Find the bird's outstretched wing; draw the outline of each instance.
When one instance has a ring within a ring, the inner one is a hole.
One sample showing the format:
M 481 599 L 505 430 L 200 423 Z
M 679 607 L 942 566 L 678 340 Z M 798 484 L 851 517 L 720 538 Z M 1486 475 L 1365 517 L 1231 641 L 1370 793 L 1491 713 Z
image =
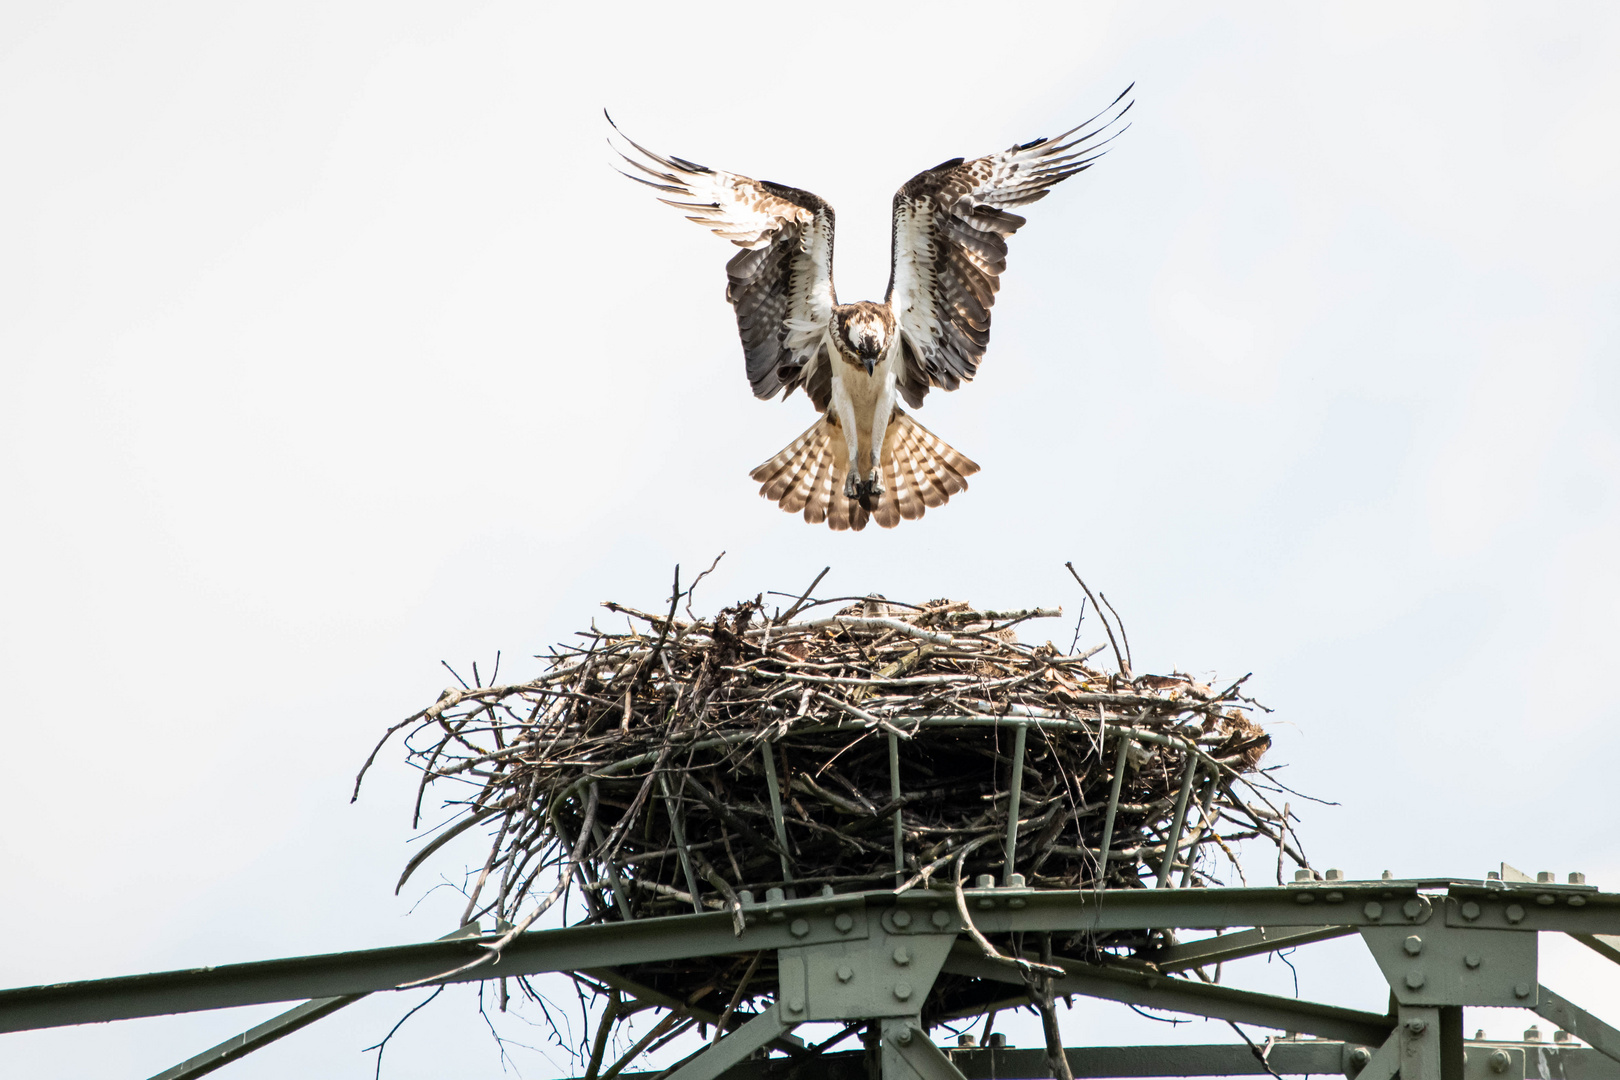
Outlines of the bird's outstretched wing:
M 1130 107 L 1129 87 L 1103 112 L 1055 138 L 1037 140 L 970 161 L 953 159 L 915 176 L 897 191 L 893 204 L 893 248 L 888 296 L 902 334 L 901 392 L 910 405 L 918 407 L 931 386 L 951 390 L 974 375 L 989 339 L 990 311 L 1006 261 L 1007 240 L 1026 220 L 1006 209 L 1040 200 L 1055 184 L 1089 167 L 1125 126 L 1116 126 Z
M 756 397 L 765 398 L 802 386 L 823 411 L 827 405 L 830 359 L 821 352 L 836 300 L 832 278 L 834 211 L 825 201 L 806 191 L 709 168 L 677 157 L 657 155 L 629 139 L 614 124 L 614 129 L 635 153 L 614 147 L 638 173 L 623 174 L 667 194 L 659 199 L 743 249 L 727 265 L 727 299 L 734 307 L 745 353 L 748 378 Z

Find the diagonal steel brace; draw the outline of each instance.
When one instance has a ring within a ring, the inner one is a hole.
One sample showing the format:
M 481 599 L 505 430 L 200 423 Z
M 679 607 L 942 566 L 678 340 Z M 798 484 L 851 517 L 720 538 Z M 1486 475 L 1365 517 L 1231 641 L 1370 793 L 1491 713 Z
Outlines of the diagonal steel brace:
M 1153 964 L 1162 972 L 1180 971 L 1326 940 L 1356 932 L 1356 927 L 1349 925 L 1325 925 L 1318 927 L 1260 927 L 1235 933 L 1180 943 L 1145 954 L 1142 958 Z
M 1392 1080 L 1400 1070 L 1401 1058 L 1401 1045 L 1400 1032 L 1397 1030 L 1391 1033 L 1356 1076 L 1354 1080 Z
M 1620 936 L 1609 934 L 1586 934 L 1577 933 L 1569 935 L 1613 962 L 1620 963 Z
M 667 1009 L 684 1009 L 686 1014 L 703 1023 L 718 1026 L 721 1015 L 711 1010 L 697 1006 L 629 979 L 615 969 L 604 968 L 600 969 L 585 969 L 583 973 L 639 1001 Z M 792 1035 L 784 1035 L 770 1045 L 790 1055 L 800 1055 L 806 1052 L 802 1040 Z M 725 1025 L 729 1031 L 739 1029 L 747 1018 L 746 1014 L 738 1015 L 734 1013 Z
M 882 1080 L 965 1080 L 963 1074 L 929 1037 L 916 1018 L 912 1017 L 882 1021 Z
M 1538 1002 L 1533 1008 L 1537 1014 L 1585 1042 L 1609 1058 L 1620 1061 L 1620 1032 L 1596 1017 L 1553 992 L 1543 985 L 1538 987 Z
M 756 1051 L 785 1035 L 797 1026 L 797 1022 L 782 1020 L 777 1002 L 768 1007 L 746 1023 L 688 1060 L 666 1076 L 663 1080 L 714 1080 L 731 1067 L 745 1060 Z
M 368 995 L 363 993 L 318 998 L 307 1001 L 268 1020 L 247 1031 L 232 1037 L 154 1076 L 150 1080 L 192 1080 L 212 1072 L 306 1026 L 336 1012 Z M 479 933 L 478 923 L 472 922 L 438 939 L 442 941 L 466 937 L 476 937 Z
M 1072 993 L 1285 1030 L 1308 1033 L 1366 1045 L 1383 1044 L 1394 1022 L 1388 1016 L 1134 971 L 1098 966 L 1060 958 L 1053 961 L 1065 970 L 1065 977 L 1053 985 L 1056 993 Z M 991 960 L 969 944 L 958 942 L 945 965 L 945 971 L 1020 985 L 1023 977 L 1011 964 Z

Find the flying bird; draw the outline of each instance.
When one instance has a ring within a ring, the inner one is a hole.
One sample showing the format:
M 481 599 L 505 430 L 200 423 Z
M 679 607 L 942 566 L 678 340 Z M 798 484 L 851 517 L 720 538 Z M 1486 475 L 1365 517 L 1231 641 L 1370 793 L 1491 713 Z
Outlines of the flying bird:
M 891 273 L 884 301 L 839 304 L 833 284 L 834 210 L 810 192 L 653 153 L 616 131 L 629 148 L 614 147 L 635 171 L 624 174 L 659 191 L 662 200 L 742 249 L 728 262 L 726 298 L 735 310 L 752 392 L 763 400 L 802 388 L 822 417 L 751 475 L 764 497 L 813 524 L 826 523 L 834 530 L 863 529 L 870 517 L 886 528 L 917 518 L 962 491 L 979 467 L 913 419 L 898 402 L 916 410 L 932 387 L 948 391 L 973 378 L 988 343 L 991 309 L 1006 264 L 1007 238 L 1027 221 L 1008 209 L 1040 200 L 1057 183 L 1089 167 L 1124 128 L 1130 86 L 1106 109 L 1071 130 L 971 160 L 955 158 L 920 173 L 904 184 L 893 198 Z

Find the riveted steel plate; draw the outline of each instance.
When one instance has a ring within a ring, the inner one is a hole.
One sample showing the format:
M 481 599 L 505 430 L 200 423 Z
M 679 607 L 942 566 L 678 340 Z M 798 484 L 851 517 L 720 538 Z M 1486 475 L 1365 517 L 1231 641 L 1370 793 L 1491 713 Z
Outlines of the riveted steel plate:
M 953 933 L 911 933 L 907 927 L 899 933 L 878 930 L 867 937 L 779 950 L 780 1000 L 785 1004 L 785 1016 L 795 1020 L 828 1021 L 915 1015 L 932 986 L 957 935 Z M 802 1003 L 802 1011 L 793 1007 Z
M 1537 936 L 1494 929 L 1451 927 L 1436 918 L 1422 925 L 1364 926 L 1360 932 L 1400 1003 L 1411 1005 L 1533 1006 L 1536 1001 L 1537 973 Z

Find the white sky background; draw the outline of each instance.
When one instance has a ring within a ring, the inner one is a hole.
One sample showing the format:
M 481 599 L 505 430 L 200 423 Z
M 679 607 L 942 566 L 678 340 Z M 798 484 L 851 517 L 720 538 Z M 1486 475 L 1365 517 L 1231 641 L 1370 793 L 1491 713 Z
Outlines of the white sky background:
M 1359 875 L 1479 875 L 1502 859 L 1620 889 L 1613 682 L 1620 589 L 1620 140 L 1620 12 L 1608 5 L 1179 6 L 745 5 L 706 9 L 460 4 L 40 4 L 11 0 L 0 13 L 0 505 L 0 673 L 6 686 L 1 985 L 19 985 L 428 939 L 451 928 L 454 903 L 389 891 L 407 855 L 410 773 L 388 751 L 354 807 L 347 787 L 377 735 L 447 684 L 439 659 L 520 677 L 609 598 L 656 605 L 677 561 L 690 573 L 729 552 L 698 598 L 707 610 L 763 589 L 797 590 L 830 563 L 825 591 L 1079 608 L 1068 558 L 1123 611 L 1140 670 L 1254 675 L 1291 785 L 1344 806 L 1308 808 L 1301 831 L 1314 862 Z M 987 361 L 972 386 L 929 397 L 922 421 L 984 467 L 967 494 L 897 530 L 835 535 L 764 504 L 745 474 L 810 423 L 804 398 L 760 405 L 749 395 L 721 269 L 732 250 L 609 171 L 602 107 L 651 147 L 818 192 L 839 210 L 838 279 L 844 300 L 882 296 L 892 190 L 922 167 L 1061 131 L 1135 81 L 1135 125 L 1096 168 L 1058 187 L 1013 240 Z M 0 1037 L 7 1076 L 147 1076 L 278 1010 L 274 1007 Z M 369 1046 L 420 996 L 381 995 L 232 1066 L 231 1077 L 371 1076 Z M 466 992 L 419 1014 L 389 1048 L 385 1077 L 500 1076 L 502 1067 Z M 1302 991 L 1380 1009 L 1383 994 L 1357 946 L 1298 953 Z M 1620 1016 L 1620 972 L 1551 948 L 1543 982 Z M 1231 1039 L 1089 1007 L 1065 1020 L 1074 1040 Z M 1253 986 L 1292 990 L 1280 965 L 1249 961 Z M 522 1076 L 559 1075 L 542 1057 L 517 1052 Z M 1481 1013 L 1493 1035 L 1518 1031 L 1521 1017 Z M 1031 629 L 1067 645 L 1072 623 Z

